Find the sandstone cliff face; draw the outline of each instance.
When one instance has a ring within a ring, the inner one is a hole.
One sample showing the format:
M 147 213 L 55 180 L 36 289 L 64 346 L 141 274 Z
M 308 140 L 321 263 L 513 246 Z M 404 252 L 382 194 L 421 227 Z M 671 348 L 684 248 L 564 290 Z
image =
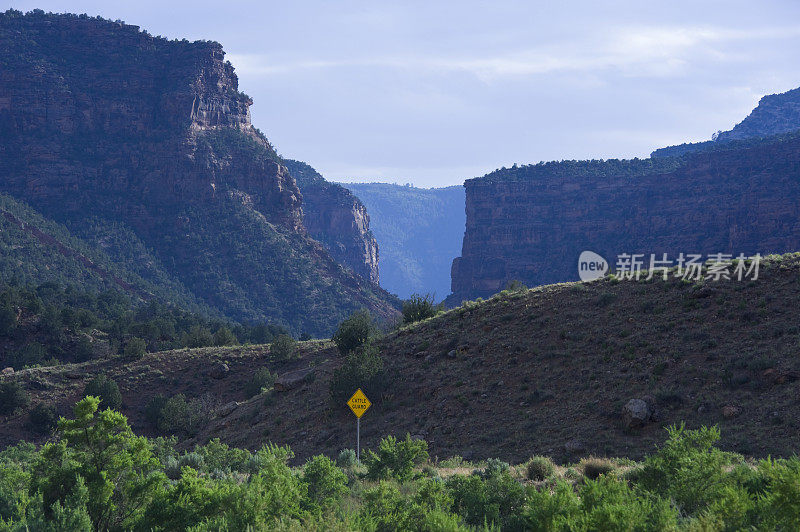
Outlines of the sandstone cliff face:
M 800 135 L 789 139 L 763 143 L 744 148 L 688 155 L 685 159 L 650 159 L 635 163 L 636 172 L 620 172 L 617 162 L 587 162 L 588 171 L 576 171 L 580 163 L 556 163 L 502 170 L 465 182 L 467 223 L 461 256 L 453 261 L 451 305 L 464 299 L 490 295 L 504 288 L 513 279 L 530 285 L 577 280 L 577 258 L 584 249 L 594 251 L 605 257 L 613 267 L 620 253 L 666 253 L 674 260 L 679 253 L 776 253 L 800 250 Z
M 239 92 L 237 78 L 219 43 L 176 41 L 155 38 L 133 26 L 82 16 L 5 12 L 0 18 L 0 190 L 32 204 L 36 209 L 74 228 L 93 216 L 129 226 L 186 285 L 211 306 L 236 319 L 273 321 L 298 331 L 325 334 L 350 310 L 366 306 L 382 316 L 394 314 L 390 296 L 342 269 L 319 244 L 308 237 L 303 226 L 302 194 L 270 144 L 250 123 L 250 97 Z
M 337 184 L 326 181 L 314 168 L 300 161 L 286 160 L 284 162 L 300 188 L 303 198 L 303 222 L 309 234 L 323 245 L 336 260 L 364 278 L 375 284 L 379 284 L 379 263 L 378 244 L 370 229 L 370 219 L 366 208 L 359 199 L 347 189 Z

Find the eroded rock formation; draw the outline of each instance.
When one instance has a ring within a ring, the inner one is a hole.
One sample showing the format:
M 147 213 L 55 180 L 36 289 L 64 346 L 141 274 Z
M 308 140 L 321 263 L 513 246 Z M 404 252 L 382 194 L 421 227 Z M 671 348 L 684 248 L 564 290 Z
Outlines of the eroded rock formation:
M 354 194 L 340 185 L 326 181 L 316 170 L 306 163 L 288 159 L 284 161 L 301 190 L 303 198 L 303 222 L 310 235 L 321 243 L 338 262 L 345 265 L 364 278 L 377 285 L 379 281 L 379 265 L 378 244 L 370 229 L 370 219 L 365 206 Z
M 250 124 L 250 97 L 238 91 L 238 80 L 219 43 L 172 41 L 152 36 L 134 26 L 83 16 L 9 12 L 0 15 L 0 190 L 28 202 L 43 213 L 78 229 L 92 217 L 128 226 L 183 283 L 214 308 L 235 319 L 273 321 L 298 331 L 325 334 L 350 311 L 365 306 L 386 317 L 394 313 L 392 297 L 344 269 L 304 230 L 301 192 L 267 139 Z

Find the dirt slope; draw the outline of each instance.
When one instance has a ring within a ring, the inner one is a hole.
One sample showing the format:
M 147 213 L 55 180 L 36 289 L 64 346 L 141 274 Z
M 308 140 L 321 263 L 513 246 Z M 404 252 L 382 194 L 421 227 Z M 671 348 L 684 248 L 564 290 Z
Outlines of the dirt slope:
M 798 344 L 800 340 L 800 256 L 785 256 L 762 265 L 760 279 L 751 282 L 617 281 L 608 279 L 588 284 L 552 285 L 469 304 L 387 336 L 381 343 L 392 388 L 362 418 L 362 446 L 371 447 L 383 435 L 411 433 L 429 440 L 432 456 L 498 457 L 518 461 L 532 454 L 549 454 L 566 461 L 586 454 L 640 457 L 664 439 L 663 426 L 684 421 L 690 427 L 717 424 L 722 428 L 722 447 L 755 456 L 794 454 L 798 446 L 797 430 L 800 419 Z M 137 429 L 148 432 L 140 411 L 150 395 L 167 392 L 202 397 L 219 413 L 193 441 L 217 437 L 236 445 L 256 447 L 267 441 L 290 444 L 300 458 L 354 446 L 355 418 L 341 405 L 330 405 L 327 381 L 339 361 L 330 342 L 303 342 L 300 360 L 281 364 L 270 362 L 266 347 L 214 348 L 158 353 L 127 366 L 116 360 L 22 372 L 9 378 L 22 380 L 36 400 L 60 401 L 62 410 L 77 399 L 88 376 L 104 371 L 121 383 L 125 411 Z M 243 384 L 261 364 L 280 374 L 311 367 L 313 374 L 293 389 L 244 401 Z M 623 424 L 622 409 L 631 398 L 643 398 L 655 413 L 643 427 L 630 429 Z M 7 444 L 25 435 L 23 413 L 3 422 L 0 443 Z M 226 360 L 231 372 L 223 379 L 212 378 L 214 364 Z

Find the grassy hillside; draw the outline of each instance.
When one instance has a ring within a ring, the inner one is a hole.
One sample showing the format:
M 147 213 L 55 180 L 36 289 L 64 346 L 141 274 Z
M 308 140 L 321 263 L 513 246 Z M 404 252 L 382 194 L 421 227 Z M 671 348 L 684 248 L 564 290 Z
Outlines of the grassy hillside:
M 380 283 L 383 288 L 405 299 L 414 293 L 433 293 L 440 300 L 450 293 L 450 269 L 453 258 L 460 254 L 465 223 L 464 190 L 461 186 L 425 189 L 382 183 L 345 183 L 345 187 L 352 191 L 366 205 L 371 221 L 370 225 L 380 247 Z
M 610 278 L 587 284 L 573 283 L 505 293 L 485 302 L 474 302 L 387 335 L 379 344 L 390 385 L 383 397 L 371 397 L 375 404 L 362 421 L 362 442 L 373 447 L 384 434 L 409 432 L 429 440 L 432 456 L 498 457 L 517 462 L 533 454 L 546 454 L 563 461 L 590 455 L 641 457 L 663 438 L 663 427 L 684 420 L 689 428 L 718 424 L 722 430 L 721 448 L 756 456 L 786 456 L 795 452 L 799 413 L 796 354 L 800 335 L 794 312 L 800 302 L 800 256 L 786 255 L 763 263 L 759 280 L 749 282 L 619 281 Z M 299 458 L 352 446 L 354 419 L 344 405 L 329 402 L 329 384 L 332 372 L 342 363 L 334 346 L 327 342 L 301 342 L 297 359 L 275 361 L 266 347 L 209 348 L 152 354 L 127 365 L 116 359 L 21 372 L 7 378 L 21 383 L 36 401 L 59 404 L 63 412 L 82 394 L 84 385 L 96 374 L 106 373 L 120 384 L 123 409 L 138 430 L 152 430 L 144 419 L 144 407 L 154 393 L 183 394 L 205 403 L 213 414 L 189 440 L 189 444 L 218 436 L 231 444 L 254 448 L 268 440 L 292 445 Z M 256 370 L 265 367 L 289 385 L 248 399 L 244 389 Z M 628 428 L 622 410 L 631 399 L 642 399 L 651 413 L 641 427 Z M 26 435 L 26 414 L 22 410 L 2 423 L 4 445 Z M 218 380 L 213 376 L 220 362 L 231 370 Z

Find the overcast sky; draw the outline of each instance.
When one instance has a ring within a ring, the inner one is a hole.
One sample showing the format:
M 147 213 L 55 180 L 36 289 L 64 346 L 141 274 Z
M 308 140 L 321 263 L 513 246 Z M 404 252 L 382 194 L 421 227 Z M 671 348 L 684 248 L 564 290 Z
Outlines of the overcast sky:
M 728 129 L 747 115 L 761 96 L 800 86 L 800 1 L 644 1 L 517 2 L 421 1 L 216 2 L 145 0 L 112 2 L 78 1 L 10 2 L 9 8 L 84 13 L 122 20 L 167 37 L 221 41 L 239 75 L 241 89 L 253 97 L 252 122 L 265 132 L 282 155 L 308 162 L 328 178 L 341 181 L 385 181 L 430 186 L 457 184 L 502 166 L 557 159 L 647 156 L 655 147 L 709 138 L 714 131 Z

